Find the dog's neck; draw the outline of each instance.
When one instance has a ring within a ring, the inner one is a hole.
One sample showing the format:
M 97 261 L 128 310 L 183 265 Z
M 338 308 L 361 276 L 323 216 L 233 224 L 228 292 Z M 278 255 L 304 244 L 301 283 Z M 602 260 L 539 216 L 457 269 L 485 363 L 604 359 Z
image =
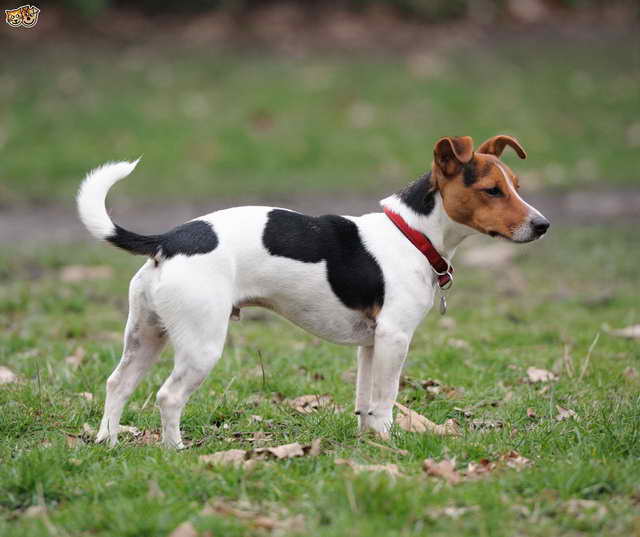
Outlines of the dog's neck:
M 430 172 L 402 190 L 380 201 L 380 205 L 398 214 L 413 228 L 422 233 L 428 238 L 439 253 L 447 259 L 451 260 L 459 244 L 467 237 L 477 232 L 473 228 L 455 222 L 449 217 L 444 207 L 442 198 L 439 191 L 432 189 Z

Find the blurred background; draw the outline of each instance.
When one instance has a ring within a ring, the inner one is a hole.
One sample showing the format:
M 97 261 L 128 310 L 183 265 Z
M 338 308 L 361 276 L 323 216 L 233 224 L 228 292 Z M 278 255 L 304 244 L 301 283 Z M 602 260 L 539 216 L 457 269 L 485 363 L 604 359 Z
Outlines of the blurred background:
M 443 135 L 470 135 L 478 143 L 499 132 L 517 136 L 530 155 L 523 163 L 513 155 L 505 156 L 521 176 L 521 183 L 553 218 L 632 217 L 640 211 L 638 172 L 640 145 L 639 3 L 629 0 L 349 0 L 328 2 L 233 0 L 196 0 L 181 2 L 94 0 L 37 3 L 41 11 L 36 27 L 0 29 L 0 241 L 16 238 L 73 240 L 87 237 L 74 215 L 73 195 L 84 172 L 106 161 L 145 157 L 134 175 L 112 192 L 114 215 L 140 230 L 158 232 L 213 208 L 245 203 L 284 204 L 307 211 L 358 213 L 375 210 L 377 200 L 414 179 L 430 166 L 433 143 Z

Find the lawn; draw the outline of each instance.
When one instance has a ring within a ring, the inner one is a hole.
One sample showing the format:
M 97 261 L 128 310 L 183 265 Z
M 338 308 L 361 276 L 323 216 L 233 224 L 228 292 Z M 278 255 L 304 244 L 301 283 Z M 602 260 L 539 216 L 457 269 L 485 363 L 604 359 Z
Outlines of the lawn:
M 443 135 L 472 135 L 478 143 L 498 132 L 517 136 L 529 153 L 529 159 L 518 165 L 526 188 L 613 188 L 637 185 L 637 151 L 640 144 L 638 50 L 625 38 L 559 40 L 538 35 L 450 48 L 438 48 L 422 53 L 318 54 L 295 57 L 191 48 L 177 43 L 172 48 L 108 47 L 69 45 L 25 45 L 3 59 L 0 81 L 0 153 L 0 202 L 70 200 L 85 171 L 106 161 L 145 157 L 135 179 L 118 188 L 118 194 L 147 198 L 213 199 L 220 196 L 249 197 L 392 191 L 423 172 L 430 164 L 434 142 Z
M 104 382 L 119 358 L 128 280 L 141 260 L 102 245 L 30 246 L 0 252 L 0 363 L 18 374 L 20 382 L 0 385 L 0 534 L 14 537 L 44 535 L 165 536 L 187 521 L 203 536 L 267 535 L 270 519 L 274 535 L 361 536 L 399 535 L 470 536 L 629 536 L 640 531 L 640 491 L 639 342 L 614 336 L 609 331 L 639 323 L 637 236 L 626 227 L 556 227 L 542 242 L 518 247 L 516 257 L 492 268 L 463 263 L 462 252 L 446 318 L 432 312 L 414 338 L 399 401 L 439 424 L 453 417 L 463 433 L 459 436 L 438 436 L 395 429 L 389 443 L 358 436 L 352 410 L 353 386 L 347 378 L 355 363 L 353 349 L 323 343 L 270 315 L 253 315 L 232 326 L 223 359 L 186 408 L 181 428 L 193 447 L 181 452 L 166 451 L 154 442 L 160 419 L 152 398 L 171 368 L 170 351 L 135 391 L 121 421 L 146 433 L 141 439 L 125 433 L 115 449 L 90 444 L 91 429 L 97 428 L 104 396 Z M 227 449 L 307 443 L 321 438 L 320 455 L 257 462 L 252 469 L 208 465 L 198 457 Z M 457 485 L 423 472 L 423 460 L 454 459 L 458 472 L 483 459 L 494 461 L 512 450 L 530 461 L 523 469 L 500 467 L 478 479 L 463 478 Z M 280 400 L 308 394 L 330 394 L 338 407 L 302 414 Z M 370 471 L 356 472 L 335 459 L 348 459 L 360 464 L 397 464 L 401 477 Z M 529 366 L 552 371 L 558 379 L 536 383 L 524 382 Z M 85 158 L 71 146 L 58 163 L 67 172 Z M 104 267 L 72 278 L 65 266 Z M 149 158 L 149 178 L 162 167 L 162 159 Z M 495 243 L 484 239 L 473 244 L 476 255 Z M 437 378 L 441 386 L 427 390 L 420 381 Z M 575 416 L 558 421 L 559 408 L 575 411 Z M 130 128 L 141 135 L 146 127 L 132 120 Z M 92 143 L 87 135 L 79 145 Z

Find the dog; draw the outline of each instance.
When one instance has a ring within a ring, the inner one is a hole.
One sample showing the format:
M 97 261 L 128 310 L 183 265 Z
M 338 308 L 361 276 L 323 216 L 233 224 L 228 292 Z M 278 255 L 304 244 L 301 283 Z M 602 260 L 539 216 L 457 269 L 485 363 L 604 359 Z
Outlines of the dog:
M 518 195 L 518 178 L 500 158 L 508 145 L 524 160 L 526 153 L 516 138 L 501 135 L 488 139 L 474 151 L 472 137 L 444 137 L 436 142 L 431 170 L 416 181 L 380 202 L 384 211 L 356 217 L 329 215 L 313 217 L 282 208 L 251 206 L 230 208 L 201 216 L 161 235 L 140 235 L 113 224 L 104 205 L 109 188 L 132 172 L 139 161 L 107 164 L 88 173 L 76 196 L 80 218 L 92 235 L 129 252 L 150 257 L 129 283 L 129 311 L 121 360 L 107 381 L 104 413 L 96 440 L 116 445 L 122 407 L 169 340 L 175 348 L 174 368 L 156 395 L 161 417 L 163 442 L 168 447 L 183 448 L 179 425 L 184 405 L 222 355 L 230 317 L 238 317 L 242 307 L 260 306 L 275 312 L 318 337 L 335 343 L 357 346 L 357 379 L 355 409 L 360 428 L 388 438 L 400 377 L 412 335 L 434 303 L 436 290 L 448 288 L 453 282 L 452 256 L 462 239 L 479 232 L 523 244 L 545 235 L 550 221 Z

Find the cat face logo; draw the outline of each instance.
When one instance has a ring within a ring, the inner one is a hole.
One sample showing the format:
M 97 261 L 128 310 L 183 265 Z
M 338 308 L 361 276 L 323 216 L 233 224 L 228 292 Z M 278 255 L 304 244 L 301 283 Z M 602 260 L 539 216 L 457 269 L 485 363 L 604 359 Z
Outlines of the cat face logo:
M 5 10 L 5 15 L 7 24 L 12 27 L 17 28 L 19 27 L 30 28 L 34 27 L 37 23 L 40 9 L 31 5 L 26 5 L 10 10 Z

